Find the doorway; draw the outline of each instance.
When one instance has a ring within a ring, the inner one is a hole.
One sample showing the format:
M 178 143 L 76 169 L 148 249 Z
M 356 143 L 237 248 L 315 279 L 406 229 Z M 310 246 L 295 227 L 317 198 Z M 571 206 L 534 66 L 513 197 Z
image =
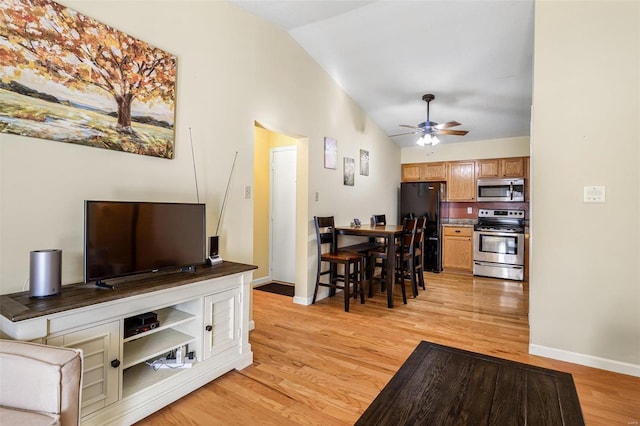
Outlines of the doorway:
M 295 283 L 295 249 L 296 227 L 296 165 L 297 151 L 295 146 L 271 148 L 270 163 L 270 256 L 270 275 L 272 280 L 290 283 Z

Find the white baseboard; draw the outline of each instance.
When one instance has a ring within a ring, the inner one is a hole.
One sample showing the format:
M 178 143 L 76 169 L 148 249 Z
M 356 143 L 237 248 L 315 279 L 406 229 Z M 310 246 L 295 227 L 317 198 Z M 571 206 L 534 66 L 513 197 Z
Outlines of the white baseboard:
M 266 277 L 255 279 L 252 282 L 252 287 L 256 287 L 260 285 L 268 283 L 272 281 L 269 275 L 268 277 Z
M 298 304 L 306 306 L 311 305 L 312 301 L 312 297 L 307 298 L 303 297 L 296 296 L 293 298 L 293 302 L 296 304 Z
M 313 295 L 305 298 L 296 296 L 293 301 L 296 304 L 307 306 L 312 304 L 313 300 Z M 325 287 L 320 287 L 317 296 L 316 301 L 319 301 L 325 298 L 329 297 L 329 292 L 330 292 L 329 288 Z M 342 297 L 342 290 L 337 290 L 335 297 Z
M 532 344 L 529 344 L 529 353 L 531 354 L 573 363 L 623 374 L 640 377 L 640 365 L 632 364 L 594 356 L 588 355 Z

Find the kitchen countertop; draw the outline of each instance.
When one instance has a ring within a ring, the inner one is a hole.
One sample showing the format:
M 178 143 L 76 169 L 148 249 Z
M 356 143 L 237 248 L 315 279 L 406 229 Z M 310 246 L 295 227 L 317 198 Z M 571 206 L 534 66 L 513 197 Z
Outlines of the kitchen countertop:
M 441 224 L 442 226 L 457 227 L 472 227 L 477 223 L 477 219 L 447 219 L 449 220 L 444 220 Z

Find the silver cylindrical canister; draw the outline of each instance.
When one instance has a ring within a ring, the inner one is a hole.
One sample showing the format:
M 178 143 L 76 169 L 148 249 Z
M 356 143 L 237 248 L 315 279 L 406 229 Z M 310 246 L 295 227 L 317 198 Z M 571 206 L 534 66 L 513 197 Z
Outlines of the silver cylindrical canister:
M 30 251 L 30 297 L 44 297 L 58 294 L 61 290 L 61 269 L 62 251 L 58 249 L 48 249 L 44 250 Z

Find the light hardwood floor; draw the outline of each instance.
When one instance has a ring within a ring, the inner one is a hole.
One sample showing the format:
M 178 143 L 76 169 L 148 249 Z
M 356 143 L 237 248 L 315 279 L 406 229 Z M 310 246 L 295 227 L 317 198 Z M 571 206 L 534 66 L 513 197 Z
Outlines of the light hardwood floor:
M 140 425 L 352 425 L 403 363 L 420 341 L 424 340 L 571 373 L 575 383 L 587 425 L 637 425 L 640 420 L 640 378 L 623 375 L 535 356 L 528 355 L 528 284 L 451 274 L 434 274 L 426 273 L 427 290 L 404 306 L 397 290 L 394 309 L 386 309 L 386 296 L 378 292 L 362 306 L 359 302 L 351 303 L 351 313 L 344 313 L 342 295 L 307 306 L 295 305 L 289 297 L 254 290 L 254 317 L 256 328 L 249 334 L 255 363 L 242 371 L 233 371 L 141 421 Z

